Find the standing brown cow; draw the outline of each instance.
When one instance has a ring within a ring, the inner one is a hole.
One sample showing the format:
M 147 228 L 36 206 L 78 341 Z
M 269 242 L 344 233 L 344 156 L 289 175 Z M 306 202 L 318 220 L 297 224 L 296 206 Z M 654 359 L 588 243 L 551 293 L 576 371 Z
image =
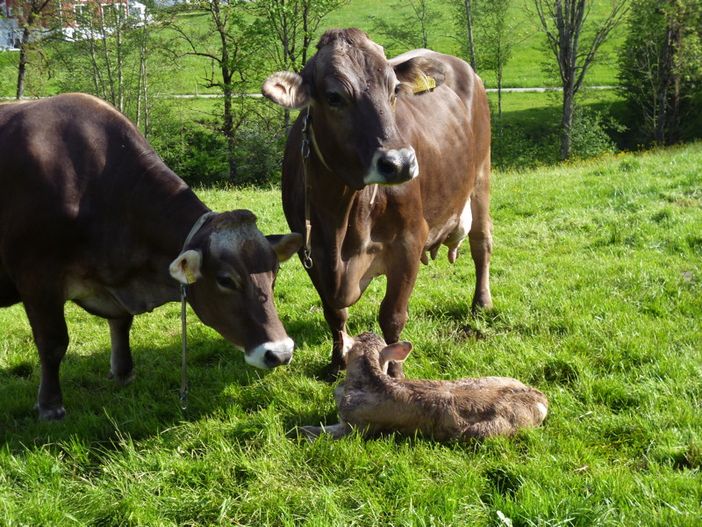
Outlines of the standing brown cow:
M 297 233 L 267 239 L 256 227 L 254 214 L 244 209 L 217 214 L 209 210 L 180 178 L 167 167 L 133 125 L 110 105 L 84 94 L 68 94 L 37 101 L 0 105 L 0 307 L 23 302 L 41 359 L 41 378 L 37 406 L 42 419 L 61 419 L 65 414 L 58 369 L 69 344 L 63 304 L 68 300 L 109 321 L 111 340 L 111 376 L 123 384 L 133 377 L 133 362 L 128 338 L 134 316 L 179 298 L 179 282 L 188 284 L 188 300 L 199 318 L 234 344 L 244 349 L 247 363 L 264 369 L 290 363 L 294 345 L 280 322 L 273 300 L 273 286 L 279 263 L 296 252 L 303 241 Z
M 476 287 L 472 307 L 490 307 L 489 264 L 492 243 L 489 211 L 490 129 L 489 107 L 483 84 L 467 63 L 457 58 L 426 50 L 416 50 L 387 61 L 382 48 L 357 29 L 327 31 L 318 43 L 316 52 L 300 75 L 282 71 L 269 77 L 262 88 L 265 96 L 287 109 L 303 109 L 290 134 L 284 158 L 282 186 L 284 212 L 293 232 L 310 232 L 303 261 L 322 301 L 326 319 L 333 334 L 331 373 L 343 368 L 342 335 L 348 316 L 347 308 L 356 302 L 374 276 L 387 275 L 387 291 L 380 307 L 379 321 L 386 342 L 396 343 L 407 320 L 408 301 L 416 279 L 420 260 L 426 262 L 426 252 L 434 257 L 441 244 L 449 246 L 449 258 L 453 263 L 462 240 L 468 235 L 476 272 Z

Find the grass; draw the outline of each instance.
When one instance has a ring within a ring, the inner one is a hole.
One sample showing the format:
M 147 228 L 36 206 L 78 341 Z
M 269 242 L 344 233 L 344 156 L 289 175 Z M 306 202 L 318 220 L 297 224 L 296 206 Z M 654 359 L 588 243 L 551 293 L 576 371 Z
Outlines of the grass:
M 292 366 L 264 374 L 245 365 L 242 355 L 189 314 L 191 403 L 185 414 L 178 409 L 179 363 L 179 306 L 172 304 L 137 318 L 132 333 L 138 376 L 132 385 L 120 389 L 106 379 L 109 363 L 107 323 L 67 304 L 71 344 L 61 371 L 68 415 L 63 423 L 39 423 L 32 409 L 39 377 L 38 361 L 22 306 L 0 310 L 0 524 L 7 525 L 494 525 L 535 525 L 698 525 L 702 514 L 702 410 L 702 234 L 702 187 L 699 176 L 702 143 L 675 149 L 604 157 L 597 160 L 535 171 L 494 173 L 493 208 L 495 247 L 492 270 L 495 310 L 474 319 L 467 315 L 474 273 L 467 253 L 450 267 L 442 250 L 437 261 L 422 269 L 410 306 L 410 320 L 402 336 L 416 344 L 405 369 L 409 377 L 448 378 L 485 375 L 510 375 L 538 387 L 550 397 L 550 415 L 542 428 L 480 442 L 441 445 L 421 438 L 388 437 L 366 441 L 354 435 L 337 442 L 324 439 L 309 444 L 288 433 L 297 425 L 335 421 L 332 386 L 315 379 L 329 359 L 330 343 L 317 296 L 298 261 L 284 263 L 275 293 L 281 317 L 298 346 Z M 202 190 L 198 193 L 216 210 L 243 206 L 256 212 L 264 232 L 285 231 L 278 188 L 266 190 Z M 384 282 L 376 280 L 351 312 L 351 333 L 374 329 Z

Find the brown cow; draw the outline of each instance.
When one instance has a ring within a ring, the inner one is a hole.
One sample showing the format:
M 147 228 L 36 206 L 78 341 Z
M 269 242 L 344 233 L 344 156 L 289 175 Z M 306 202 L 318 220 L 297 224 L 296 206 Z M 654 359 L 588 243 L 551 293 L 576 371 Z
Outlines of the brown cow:
M 316 53 L 300 73 L 280 72 L 269 77 L 262 88 L 265 96 L 284 107 L 304 109 L 290 132 L 284 159 L 282 186 L 284 211 L 292 231 L 306 233 L 306 215 L 309 219 L 311 262 L 301 255 L 321 299 L 334 341 L 330 374 L 343 367 L 340 338 L 348 317 L 347 308 L 356 302 L 374 276 L 387 275 L 387 290 L 380 308 L 379 322 L 386 342 L 397 342 L 407 319 L 408 302 L 421 261 L 427 262 L 426 253 L 434 257 L 441 244 L 449 246 L 449 261 L 454 261 L 460 244 L 467 234 L 476 270 L 476 285 L 472 308 L 490 307 L 489 264 L 492 243 L 489 211 L 490 117 L 484 85 L 468 64 L 458 58 L 426 50 L 416 50 L 387 61 L 381 48 L 359 29 L 329 30 L 321 37 Z
M 108 319 L 111 337 L 111 375 L 120 383 L 131 381 L 133 364 L 128 338 L 133 316 L 179 298 L 179 282 L 189 284 L 187 294 L 189 302 L 201 320 L 246 352 L 246 362 L 265 369 L 290 362 L 294 345 L 281 324 L 273 302 L 273 284 L 279 264 L 297 251 L 303 241 L 297 233 L 267 240 L 256 227 L 253 213 L 243 210 L 214 214 L 198 199 L 188 186 L 162 162 L 135 127 L 115 109 L 90 95 L 70 94 L 39 101 L 0 105 L 0 307 L 23 302 L 40 355 L 41 377 L 37 406 L 42 419 L 60 419 L 65 414 L 59 380 L 59 366 L 69 343 L 63 304 L 71 299 L 89 312 Z
M 452 381 L 398 379 L 387 375 L 389 361 L 403 362 L 413 348 L 407 341 L 388 345 L 379 337 L 371 333 L 365 333 L 353 339 L 344 334 L 344 350 L 348 350 L 346 380 L 335 389 L 335 398 L 341 423 L 324 427 L 310 426 L 301 427 L 301 432 L 310 439 L 324 433 L 339 439 L 356 428 L 367 436 L 396 432 L 408 435 L 418 433 L 439 441 L 455 440 L 500 435 L 512 435 L 522 428 L 539 426 L 547 416 L 548 402 L 543 393 L 512 378 L 502 377 L 468 378 Z

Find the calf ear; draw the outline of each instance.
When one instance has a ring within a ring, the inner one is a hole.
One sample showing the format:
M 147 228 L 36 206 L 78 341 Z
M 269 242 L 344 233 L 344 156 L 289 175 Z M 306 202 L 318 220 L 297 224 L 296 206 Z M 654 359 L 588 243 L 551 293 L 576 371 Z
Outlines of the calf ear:
M 301 235 L 297 233 L 291 233 L 286 235 L 270 235 L 266 237 L 277 255 L 278 259 L 282 262 L 286 261 L 302 247 L 303 239 Z
M 267 78 L 262 87 L 262 91 L 263 95 L 275 103 L 287 109 L 300 109 L 309 105 L 311 101 L 309 87 L 304 82 L 302 77 L 298 73 L 284 71 L 275 73 Z
M 412 349 L 412 344 L 406 341 L 402 341 L 386 346 L 380 353 L 380 357 L 381 367 L 389 361 L 404 362 Z
M 193 249 L 182 252 L 170 265 L 169 269 L 171 276 L 183 284 L 192 284 L 202 277 L 201 271 L 202 257 L 202 252 Z
M 399 64 L 394 67 L 395 74 L 400 82 L 408 86 L 414 94 L 418 94 L 430 91 L 444 83 L 445 79 L 445 66 L 441 61 L 426 57 L 419 56 L 410 59 Z

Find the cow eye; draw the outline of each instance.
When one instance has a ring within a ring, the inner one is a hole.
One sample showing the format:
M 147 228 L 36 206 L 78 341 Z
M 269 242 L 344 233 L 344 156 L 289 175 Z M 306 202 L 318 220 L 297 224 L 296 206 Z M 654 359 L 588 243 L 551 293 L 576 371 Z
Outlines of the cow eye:
M 234 280 L 228 275 L 220 275 L 216 277 L 217 284 L 223 288 L 234 290 L 238 289 L 238 283 Z
M 327 102 L 329 106 L 337 108 L 343 106 L 343 98 L 339 93 L 330 91 L 325 93 L 325 97 Z
M 402 89 L 402 85 L 398 83 L 395 87 L 394 90 L 394 95 L 397 96 L 399 95 Z

